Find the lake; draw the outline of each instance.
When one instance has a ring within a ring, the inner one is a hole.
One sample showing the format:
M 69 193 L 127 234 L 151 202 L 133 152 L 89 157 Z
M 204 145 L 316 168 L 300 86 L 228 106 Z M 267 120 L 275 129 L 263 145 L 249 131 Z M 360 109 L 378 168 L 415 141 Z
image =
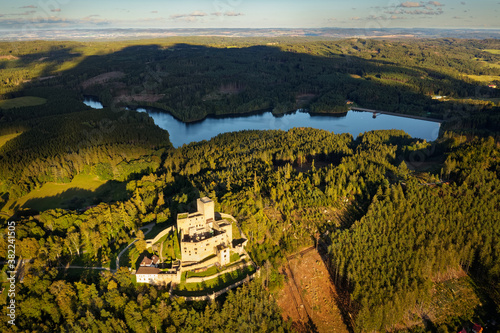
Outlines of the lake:
M 89 96 L 84 96 L 84 100 L 83 103 L 88 106 L 95 109 L 102 109 L 103 107 L 102 103 L 97 99 L 95 97 Z
M 218 117 L 208 117 L 201 121 L 190 123 L 184 123 L 176 119 L 168 113 L 157 109 L 140 107 L 135 111 L 148 113 L 159 127 L 168 131 L 170 135 L 170 140 L 175 148 L 191 142 L 207 140 L 221 133 L 244 130 L 270 130 L 275 129 L 288 130 L 295 127 L 309 127 L 326 130 L 336 133 L 351 133 L 355 138 L 361 133 L 372 130 L 399 129 L 404 131 L 415 138 L 420 138 L 429 141 L 434 141 L 439 136 L 440 123 L 436 122 L 383 114 L 379 114 L 374 118 L 372 112 L 348 111 L 346 115 L 314 115 L 300 110 L 276 117 L 270 111 L 257 114 L 237 116 Z M 88 106 L 95 108 L 102 108 L 102 104 L 94 98 L 86 96 L 84 102 Z

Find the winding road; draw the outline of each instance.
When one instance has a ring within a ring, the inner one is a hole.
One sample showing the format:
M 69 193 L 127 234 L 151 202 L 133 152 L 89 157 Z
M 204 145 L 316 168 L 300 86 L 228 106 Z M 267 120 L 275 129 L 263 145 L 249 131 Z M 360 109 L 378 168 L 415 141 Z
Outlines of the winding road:
M 118 255 L 116 259 L 116 269 L 112 269 L 107 267 L 99 267 L 77 266 L 73 265 L 63 266 L 60 267 L 64 268 L 73 268 L 90 269 L 103 270 L 107 270 L 113 273 L 115 273 L 119 268 L 119 261 L 121 256 L 139 239 L 135 239 L 124 248 Z M 139 228 L 139 230 L 145 230 L 144 235 L 148 234 L 151 231 L 155 224 L 154 222 L 153 222 Z
M 115 272 L 119 269 L 119 264 L 120 258 L 127 250 L 130 247 L 138 240 L 136 239 L 133 241 L 124 248 L 118 255 L 116 259 L 116 269 L 110 271 Z M 138 229 L 141 230 L 146 229 L 148 230 L 144 232 L 144 235 L 148 234 L 151 231 L 155 224 L 156 223 L 152 222 Z

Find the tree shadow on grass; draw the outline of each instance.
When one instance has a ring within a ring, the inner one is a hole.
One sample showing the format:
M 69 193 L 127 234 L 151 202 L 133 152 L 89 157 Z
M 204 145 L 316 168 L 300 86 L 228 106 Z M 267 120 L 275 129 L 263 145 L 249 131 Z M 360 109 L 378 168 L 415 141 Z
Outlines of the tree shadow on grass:
M 94 190 L 83 189 L 78 187 L 70 188 L 56 195 L 30 199 L 25 202 L 22 206 L 22 208 L 30 208 L 40 211 L 58 208 L 74 210 L 84 210 L 88 207 L 103 202 L 122 201 L 127 199 L 129 195 L 128 195 L 125 182 L 109 181 Z

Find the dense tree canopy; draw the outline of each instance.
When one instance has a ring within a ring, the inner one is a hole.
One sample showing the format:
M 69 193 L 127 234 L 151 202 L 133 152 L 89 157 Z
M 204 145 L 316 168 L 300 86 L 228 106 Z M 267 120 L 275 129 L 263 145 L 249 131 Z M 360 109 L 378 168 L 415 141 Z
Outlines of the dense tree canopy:
M 473 75 L 499 75 L 498 67 L 484 65 L 499 62 L 498 55 L 485 50 L 499 47 L 497 40 L 458 40 L 384 41 L 355 39 L 339 41 L 312 39 L 243 39 L 195 38 L 113 43 L 40 42 L 12 44 L 0 42 L 0 54 L 9 53 L 15 58 L 0 58 L 0 92 L 4 98 L 30 96 L 46 98 L 46 104 L 0 109 L 0 136 L 18 134 L 0 147 L 0 203 L 16 222 L 17 255 L 30 260 L 18 295 L 19 331 L 216 331 L 289 331 L 269 293 L 283 285 L 285 277 L 278 271 L 286 256 L 316 242 L 328 248 L 328 263 L 335 283 L 350 293 L 350 307 L 357 331 L 392 330 L 418 304 L 428 303 L 434 285 L 464 270 L 495 295 L 500 289 L 500 206 L 500 150 L 498 140 L 498 91 L 472 80 Z M 187 303 L 169 298 L 166 289 L 133 285 L 128 269 L 92 274 L 86 269 L 76 280 L 60 268 L 75 263 L 113 267 L 118 252 L 140 235 L 139 227 L 152 222 L 164 227 L 174 223 L 176 214 L 192 209 L 196 198 L 206 195 L 215 200 L 216 210 L 233 214 L 249 239 L 247 250 L 255 262 L 269 269 L 265 289 L 260 281 L 252 282 L 214 304 Z M 167 133 L 154 125 L 149 117 L 121 106 L 146 105 L 157 106 L 188 122 L 212 114 L 244 113 L 268 108 L 277 114 L 302 106 L 313 112 L 345 112 L 347 99 L 361 106 L 445 119 L 440 137 L 435 143 L 414 139 L 401 131 L 371 131 L 356 137 L 308 128 L 295 128 L 288 131 L 246 131 L 218 135 L 209 141 L 195 142 L 173 150 Z M 23 210 L 14 204 L 46 183 L 67 183 L 82 174 L 123 186 L 122 194 L 104 202 L 97 197 L 92 207 L 76 202 L 69 209 Z M 98 95 L 107 108 L 93 111 L 81 104 L 82 93 Z M 7 259 L 7 232 L 0 239 L 0 259 Z M 433 94 L 448 95 L 451 100 L 442 102 L 431 99 Z M 0 217 L 4 229 L 7 221 L 5 214 Z M 2 330 L 13 329 L 2 322 Z

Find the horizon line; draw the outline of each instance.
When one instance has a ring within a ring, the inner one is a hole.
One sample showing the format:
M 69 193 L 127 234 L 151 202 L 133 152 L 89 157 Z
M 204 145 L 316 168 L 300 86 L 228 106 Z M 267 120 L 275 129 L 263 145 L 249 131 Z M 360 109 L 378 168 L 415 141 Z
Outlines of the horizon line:
M 489 28 L 485 27 L 403 27 L 375 28 L 353 27 L 261 27 L 257 28 L 247 27 L 209 27 L 205 28 L 199 27 L 198 28 L 192 27 L 178 27 L 172 28 L 150 27 L 135 27 L 133 28 L 117 27 L 95 28 L 91 27 L 75 27 L 73 28 L 50 28 L 30 29 L 33 31 L 47 31 L 84 30 L 100 30 L 98 31 L 107 30 L 244 30 L 267 30 L 271 29 L 276 30 L 295 30 L 299 29 L 310 30 L 317 30 L 332 29 L 347 30 L 360 29 L 369 31 L 392 30 L 400 29 L 411 30 L 500 30 L 500 27 Z M 7 28 L 0 28 L 0 31 L 26 31 L 22 28 L 11 29 Z

